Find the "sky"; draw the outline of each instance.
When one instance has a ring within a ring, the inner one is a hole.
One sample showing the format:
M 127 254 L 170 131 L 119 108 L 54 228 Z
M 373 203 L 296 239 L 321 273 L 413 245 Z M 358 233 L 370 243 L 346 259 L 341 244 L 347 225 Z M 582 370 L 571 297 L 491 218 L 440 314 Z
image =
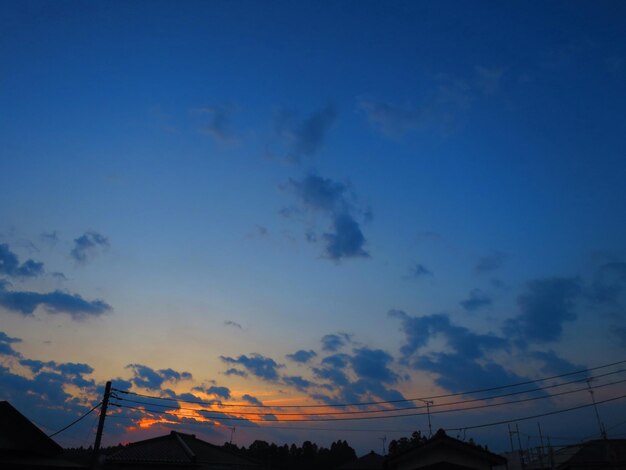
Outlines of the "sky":
M 104 445 L 133 441 L 175 430 L 193 432 L 212 442 L 248 445 L 256 439 L 282 443 L 346 439 L 361 454 L 417 430 L 429 432 L 423 402 L 396 401 L 452 394 L 484 404 L 499 401 L 471 391 L 525 382 L 539 387 L 592 377 L 598 409 L 610 437 L 626 434 L 626 410 L 620 365 L 547 381 L 541 379 L 626 360 L 626 39 L 624 2 L 600 2 L 238 1 L 146 2 L 4 1 L 0 11 L 0 395 L 50 435 L 84 414 L 101 400 L 105 382 L 135 394 L 213 403 L 211 418 L 189 409 L 198 405 L 136 397 L 132 406 L 120 392 L 105 426 Z M 591 404 L 589 392 L 552 395 L 569 387 L 586 387 L 585 381 L 539 392 L 540 399 L 472 411 L 432 414 L 432 424 L 500 451 L 509 447 L 507 424 L 467 430 L 472 426 Z M 573 442 L 599 433 L 592 408 L 518 422 L 528 445 L 536 445 L 537 423 L 556 442 Z M 373 401 L 388 409 L 420 405 L 413 417 L 309 423 L 311 409 L 276 406 L 316 405 L 317 418 L 330 411 L 371 410 Z M 92 444 L 96 412 L 54 438 L 64 447 Z M 161 403 L 182 407 L 158 414 L 135 409 Z M 284 424 L 291 408 L 305 421 Z M 264 405 L 271 408 L 229 408 L 223 405 Z

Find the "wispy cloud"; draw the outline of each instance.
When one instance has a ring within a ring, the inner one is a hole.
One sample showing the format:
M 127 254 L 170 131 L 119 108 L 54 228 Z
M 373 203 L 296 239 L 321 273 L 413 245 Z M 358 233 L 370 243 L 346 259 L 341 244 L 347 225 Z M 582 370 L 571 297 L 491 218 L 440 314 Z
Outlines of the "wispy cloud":
M 241 355 L 236 358 L 225 356 L 220 356 L 220 359 L 227 364 L 235 364 L 243 367 L 249 373 L 261 379 L 274 382 L 279 379 L 278 369 L 284 366 L 277 363 L 272 359 L 256 353 L 249 355 Z M 233 372 L 229 373 L 232 369 L 226 372 L 229 375 L 242 375 L 244 374 Z M 236 371 L 239 369 L 233 369 Z
M 0 283 L 0 305 L 8 310 L 20 313 L 24 315 L 31 315 L 40 306 L 44 307 L 46 312 L 51 313 L 67 313 L 77 320 L 83 319 L 92 316 L 98 316 L 111 310 L 111 306 L 102 300 L 97 300 L 89 301 L 76 294 L 67 293 L 59 290 L 47 293 L 41 293 L 26 291 L 8 291 L 5 284 Z
M 35 277 L 41 275 L 44 270 L 44 264 L 41 262 L 37 262 L 31 259 L 29 259 L 20 264 L 18 257 L 15 253 L 11 251 L 8 244 L 0 244 L 0 273 L 12 277 Z
M 433 276 L 433 272 L 422 264 L 417 263 L 409 268 L 409 273 L 405 277 L 405 279 L 420 279 L 429 276 Z
M 242 325 L 234 321 L 230 320 L 226 320 L 225 322 L 224 320 L 224 325 L 227 326 L 235 328 L 241 330 L 243 329 Z
M 164 382 L 177 382 L 181 380 L 190 380 L 193 376 L 188 372 L 179 372 L 170 368 L 166 369 L 155 370 L 147 366 L 140 364 L 128 364 L 127 368 L 132 370 L 133 376 L 130 380 L 134 386 L 151 390 L 159 390 Z
M 459 302 L 464 309 L 469 312 L 473 312 L 481 308 L 489 306 L 492 304 L 492 299 L 479 289 L 473 289 L 469 294 L 468 298 Z
M 330 231 L 322 233 L 321 237 L 310 230 L 306 233 L 309 241 L 315 242 L 319 239 L 323 240 L 324 246 L 324 254 L 326 258 L 336 261 L 346 258 L 369 257 L 369 253 L 365 249 L 366 240 L 355 217 L 357 210 L 356 206 L 349 200 L 348 186 L 314 174 L 310 174 L 301 180 L 290 179 L 288 188 L 295 194 L 304 210 L 321 214 L 330 221 Z
M 343 333 L 339 333 L 337 334 L 330 334 L 324 335 L 321 339 L 323 351 L 335 352 L 350 342 L 350 335 Z
M 337 113 L 334 107 L 329 105 L 312 113 L 300 121 L 293 112 L 282 111 L 278 114 L 275 120 L 275 129 L 278 136 L 286 148 L 287 159 L 298 164 L 304 158 L 309 158 L 318 153 L 322 146 L 325 138 L 336 118 Z
M 109 242 L 107 238 L 97 232 L 89 231 L 74 240 L 74 246 L 70 253 L 70 254 L 77 262 L 84 263 L 91 257 L 95 256 L 99 250 L 109 248 Z
M 286 358 L 298 363 L 305 363 L 309 361 L 313 358 L 317 356 L 316 352 L 312 350 L 299 350 L 294 353 L 286 355 Z

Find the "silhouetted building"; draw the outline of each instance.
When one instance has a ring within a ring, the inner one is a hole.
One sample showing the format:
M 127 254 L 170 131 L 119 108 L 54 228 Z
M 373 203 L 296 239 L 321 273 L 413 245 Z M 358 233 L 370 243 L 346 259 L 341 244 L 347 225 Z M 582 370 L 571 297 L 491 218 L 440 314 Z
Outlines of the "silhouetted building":
M 106 458 L 104 468 L 118 469 L 161 468 L 169 470 L 186 469 L 241 470 L 256 470 L 262 468 L 259 464 L 251 460 L 235 454 L 195 437 L 195 435 L 171 431 L 170 434 L 133 443 Z
M 491 470 L 495 467 L 506 465 L 506 459 L 477 445 L 461 441 L 448 436 L 443 430 L 439 430 L 432 438 L 387 460 L 386 469 L 391 470 Z
M 84 467 L 73 462 L 65 461 L 62 456 L 63 449 L 16 409 L 8 401 L 0 401 L 0 468 L 4 470 L 23 469 L 75 469 Z

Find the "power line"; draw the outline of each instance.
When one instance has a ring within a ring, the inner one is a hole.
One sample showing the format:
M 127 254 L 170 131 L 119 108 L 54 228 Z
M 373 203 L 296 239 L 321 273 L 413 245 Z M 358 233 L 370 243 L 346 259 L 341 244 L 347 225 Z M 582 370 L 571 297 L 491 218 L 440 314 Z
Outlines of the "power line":
M 396 413 L 402 411 L 428 408 L 426 413 L 416 413 L 410 415 L 420 415 L 429 414 L 428 407 L 424 406 L 372 410 L 359 410 L 355 411 L 307 413 L 273 413 L 251 412 L 237 412 L 237 415 L 244 416 L 319 416 L 358 415 L 378 413 Z M 478 409 L 549 398 L 584 391 L 589 391 L 587 387 L 578 389 L 565 391 L 542 396 L 532 397 L 496 403 L 490 403 L 478 406 L 458 409 L 433 411 L 432 414 L 436 414 L 448 412 Z M 219 410 L 211 409 L 201 409 L 155 403 L 152 403 L 124 398 L 113 395 L 112 398 L 118 400 L 141 405 L 148 405 L 154 407 L 164 408 L 168 410 L 182 410 L 206 413 L 223 413 Z M 469 399 L 459 401 L 429 405 L 432 407 L 439 407 L 463 404 L 487 400 L 485 399 Z M 626 379 L 597 385 L 593 387 L 595 389 L 626 382 Z M 559 384 L 546 387 L 533 389 L 532 391 L 540 391 L 559 386 L 567 385 L 580 381 L 574 381 L 563 384 Z M 529 391 L 523 391 L 491 397 L 489 399 L 499 398 L 519 394 L 526 393 Z
M 226 416 L 215 410 L 193 409 L 169 405 L 151 404 L 143 402 L 141 404 L 166 408 L 165 410 L 155 410 L 119 404 L 112 404 L 115 406 L 132 409 L 157 414 L 163 414 L 169 411 L 183 410 L 198 413 L 206 419 L 246 421 L 255 422 L 265 422 L 266 420 L 240 417 L 243 415 L 266 416 L 280 416 L 279 412 L 275 414 L 269 413 L 239 413 L 240 416 Z M 587 387 L 582 389 L 569 390 L 549 395 L 527 398 L 496 403 L 491 403 L 463 408 L 449 409 L 435 411 L 431 411 L 430 414 L 440 414 L 474 410 L 545 399 L 563 395 L 587 391 Z M 323 416 L 332 415 L 332 413 L 327 414 L 321 413 L 312 416 L 322 416 L 321 418 L 310 419 L 304 418 L 283 419 L 282 422 L 312 422 L 385 419 L 419 416 L 427 413 L 421 412 L 419 413 L 405 413 L 382 416 L 364 416 L 333 418 L 327 418 Z M 626 382 L 626 379 L 623 380 L 597 385 L 593 388 L 601 388 Z M 376 410 L 372 412 L 380 413 L 387 412 L 396 412 L 399 410 Z M 177 413 L 181 416 L 194 417 L 196 414 L 184 413 Z M 125 400 L 115 397 L 111 397 L 120 400 Z M 362 414 L 368 413 L 368 411 L 363 411 Z M 219 413 L 219 417 L 214 414 Z
M 366 406 L 420 401 L 447 398 L 456 396 L 476 394 L 527 385 L 554 379 L 576 375 L 610 367 L 617 365 L 626 363 L 626 359 L 616 362 L 562 374 L 499 386 L 468 391 L 405 399 L 335 404 L 313 405 L 309 404 L 297 405 L 261 405 L 220 403 L 218 406 L 227 407 L 268 408 L 278 409 L 287 408 L 314 408 L 337 407 Z M 194 404 L 207 405 L 213 405 L 218 404 L 214 402 L 186 400 L 176 398 L 155 396 L 124 390 L 113 388 L 114 391 L 125 394 L 129 394 L 145 398 L 156 399 Z
M 96 409 L 103 403 L 101 402 L 100 402 L 96 405 L 90 410 L 74 421 L 58 431 L 47 436 L 50 438 L 64 431 L 80 421 L 91 413 Z
M 593 404 L 586 404 L 573 407 L 529 416 L 521 417 L 513 419 L 505 420 L 477 425 L 454 428 L 446 428 L 445 431 L 458 431 L 474 429 L 499 425 L 543 417 L 586 408 L 593 406 Z M 623 395 L 595 402 L 597 404 L 601 404 L 615 401 L 626 398 L 626 395 Z

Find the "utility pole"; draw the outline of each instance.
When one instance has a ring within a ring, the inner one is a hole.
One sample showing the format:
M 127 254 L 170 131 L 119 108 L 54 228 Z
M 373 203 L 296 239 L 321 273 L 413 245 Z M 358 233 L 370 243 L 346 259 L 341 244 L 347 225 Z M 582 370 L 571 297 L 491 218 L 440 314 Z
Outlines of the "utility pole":
M 540 442 L 540 447 L 539 458 L 541 467 L 544 468 L 543 458 L 544 448 L 543 437 L 541 427 L 539 422 L 537 422 L 539 432 Z
M 386 454 L 386 440 L 387 440 L 386 436 L 381 437 L 383 438 L 379 438 L 382 442 L 382 455 L 385 456 Z
M 607 438 L 607 434 L 601 421 L 600 417 L 595 400 L 593 390 L 591 386 L 591 380 L 593 379 L 587 379 L 587 383 L 591 397 L 600 432 L 602 438 L 606 440 Z
M 236 427 L 234 426 L 230 428 L 231 430 L 230 443 L 232 446 L 233 436 L 234 432 L 236 431 Z
M 426 404 L 427 410 L 428 419 L 429 431 L 429 438 L 432 437 L 432 429 L 430 413 L 430 405 L 431 405 L 435 402 L 431 400 L 421 399 L 419 400 L 423 402 Z
M 519 449 L 519 453 L 520 461 L 522 469 L 525 468 L 525 464 L 524 459 L 520 436 L 518 423 L 516 423 L 516 429 L 515 433 L 517 434 L 518 445 Z
M 100 448 L 101 441 L 109 398 L 111 391 L 111 381 L 107 381 L 106 384 L 100 412 L 100 416 L 93 450 L 92 459 L 92 467 L 96 466 L 98 462 L 98 455 Z

